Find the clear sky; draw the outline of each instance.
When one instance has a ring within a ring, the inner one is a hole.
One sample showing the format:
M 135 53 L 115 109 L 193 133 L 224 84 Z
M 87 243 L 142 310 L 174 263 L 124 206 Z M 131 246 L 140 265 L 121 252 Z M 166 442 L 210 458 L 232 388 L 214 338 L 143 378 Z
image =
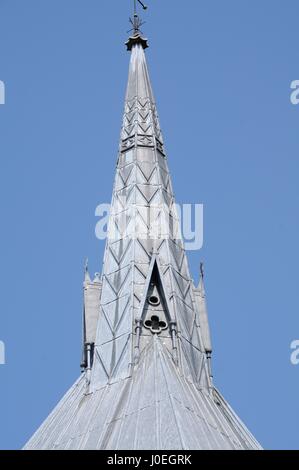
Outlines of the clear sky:
M 148 0 L 149 8 L 143 30 L 151 41 L 147 56 L 165 139 L 177 202 L 204 203 L 204 248 L 198 252 L 189 252 L 191 272 L 197 281 L 200 259 L 205 261 L 207 296 L 214 348 L 213 366 L 216 385 L 265 448 L 299 448 L 298 420 L 299 367 L 290 364 L 290 342 L 299 338 L 298 253 L 298 233 L 299 107 L 290 103 L 290 83 L 299 78 L 298 53 L 299 0 L 162 0 Z M 0 107 L 0 133 L 1 295 L 0 338 L 6 345 L 6 366 L 0 366 L 0 448 L 20 448 L 47 415 L 80 373 L 82 293 L 84 257 L 89 256 L 91 272 L 101 271 L 104 243 L 95 238 L 95 209 L 98 204 L 110 201 L 116 161 L 129 56 L 124 47 L 132 0 L 0 0 L 0 79 L 6 84 L 6 104 Z

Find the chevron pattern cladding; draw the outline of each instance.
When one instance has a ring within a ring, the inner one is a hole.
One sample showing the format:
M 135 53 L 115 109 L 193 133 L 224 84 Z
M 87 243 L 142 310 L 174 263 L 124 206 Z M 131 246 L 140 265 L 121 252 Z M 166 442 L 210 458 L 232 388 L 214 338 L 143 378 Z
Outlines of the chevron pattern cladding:
M 202 273 L 200 285 L 196 290 L 190 275 L 176 208 L 163 140 L 145 58 L 146 40 L 137 34 L 129 39 L 127 46 L 132 50 L 125 106 L 102 275 L 92 282 L 87 269 L 84 282 L 83 373 L 26 445 L 24 449 L 178 449 L 260 449 L 261 447 L 213 385 L 211 374 L 211 345 Z
M 130 375 L 133 359 L 135 319 L 141 316 L 140 307 L 144 294 L 145 286 L 152 255 L 156 253 L 160 265 L 169 303 L 171 318 L 178 325 L 179 355 L 181 368 L 185 375 L 202 386 L 208 386 L 206 362 L 200 335 L 200 326 L 197 320 L 193 290 L 193 283 L 190 276 L 183 243 L 179 233 L 179 224 L 168 166 L 165 154 L 161 130 L 142 46 L 137 45 L 132 52 L 121 138 L 111 209 L 108 240 L 105 253 L 101 305 L 101 313 L 96 342 L 96 352 L 91 385 L 95 389 L 110 380 L 116 380 Z

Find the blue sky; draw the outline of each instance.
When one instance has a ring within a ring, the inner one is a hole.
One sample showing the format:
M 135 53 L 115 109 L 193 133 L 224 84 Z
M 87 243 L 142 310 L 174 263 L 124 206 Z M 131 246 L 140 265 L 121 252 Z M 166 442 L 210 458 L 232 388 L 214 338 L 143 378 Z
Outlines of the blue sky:
M 298 29 L 299 5 L 297 0 L 224 0 L 148 1 L 147 24 L 142 27 L 151 41 L 147 56 L 166 144 L 177 202 L 204 203 L 204 248 L 198 252 L 189 252 L 191 272 L 197 281 L 200 261 L 205 260 L 207 296 L 214 348 L 213 366 L 216 385 L 265 448 L 299 448 L 298 423 L 299 367 L 290 364 L 290 342 L 299 338 L 298 255 L 298 233 L 299 107 L 290 103 L 290 83 L 299 78 L 298 55 Z M 6 104 L 0 107 L 0 131 L 1 295 L 0 338 L 6 345 L 7 364 L 0 367 L 0 449 L 20 448 L 78 376 L 80 360 L 83 265 L 85 257 L 89 257 L 91 271 L 101 271 L 104 243 L 95 238 L 95 209 L 98 204 L 110 201 L 117 153 L 129 56 L 123 45 L 127 35 L 131 1 L 65 0 L 0 0 L 0 79 L 6 84 Z

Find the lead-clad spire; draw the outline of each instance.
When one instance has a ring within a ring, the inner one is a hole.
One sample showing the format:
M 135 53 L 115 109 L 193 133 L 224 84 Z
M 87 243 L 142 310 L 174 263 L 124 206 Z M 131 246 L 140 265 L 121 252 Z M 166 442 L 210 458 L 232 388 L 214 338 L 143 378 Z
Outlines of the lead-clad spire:
M 142 42 L 138 33 L 132 44 L 132 48 L 118 161 L 110 215 L 109 231 L 104 261 L 100 319 L 96 339 L 94 360 L 90 388 L 94 389 L 106 383 L 128 377 L 134 373 L 134 351 L 138 350 L 140 356 L 151 353 L 150 347 L 155 335 L 173 359 L 181 374 L 206 390 L 211 387 L 205 351 L 201 336 L 200 327 L 193 288 L 183 244 L 178 230 L 179 224 L 158 116 Z M 166 325 L 160 332 L 148 327 L 149 323 Z M 151 296 L 156 298 L 156 305 L 150 301 Z
M 190 275 L 183 243 L 179 230 L 179 224 L 161 131 L 144 52 L 146 41 L 137 29 L 127 43 L 131 56 L 125 106 L 102 275 L 92 281 L 86 267 L 84 285 L 83 340 L 82 375 L 26 445 L 24 449 L 162 449 L 260 449 L 259 445 L 213 385 L 211 377 L 211 347 L 202 271 L 200 285 L 196 290 Z

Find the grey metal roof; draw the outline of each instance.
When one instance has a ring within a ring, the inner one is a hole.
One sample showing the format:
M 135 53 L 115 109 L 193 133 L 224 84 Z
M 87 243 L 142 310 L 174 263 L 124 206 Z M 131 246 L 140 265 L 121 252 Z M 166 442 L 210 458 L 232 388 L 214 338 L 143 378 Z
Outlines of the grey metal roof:
M 86 274 L 84 285 L 84 327 L 83 374 L 26 445 L 24 449 L 260 449 L 258 443 L 214 387 L 211 375 L 211 344 L 203 283 L 203 277 L 197 290 L 190 275 L 183 242 L 177 230 L 178 219 L 161 131 L 144 52 L 146 41 L 137 32 L 128 42 L 131 56 L 123 122 L 102 276 L 94 281 Z

